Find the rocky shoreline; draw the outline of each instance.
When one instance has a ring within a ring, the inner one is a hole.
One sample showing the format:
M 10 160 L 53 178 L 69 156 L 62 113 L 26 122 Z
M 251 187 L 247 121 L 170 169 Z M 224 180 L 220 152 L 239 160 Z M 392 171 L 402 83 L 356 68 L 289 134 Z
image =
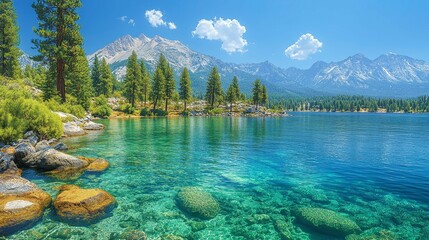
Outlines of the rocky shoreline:
M 106 160 L 75 156 L 62 152 L 69 148 L 62 142 L 56 139 L 45 140 L 40 139 L 33 131 L 26 132 L 23 139 L 9 145 L 1 146 L 0 151 L 0 236 L 7 235 L 15 233 L 21 229 L 33 226 L 42 216 L 44 211 L 53 204 L 55 211 L 60 218 L 66 221 L 79 221 L 90 222 L 103 217 L 108 210 L 115 206 L 116 201 L 114 197 L 102 189 L 83 189 L 76 186 L 68 185 L 59 187 L 60 193 L 55 199 L 36 185 L 28 180 L 21 177 L 22 171 L 26 169 L 34 169 L 47 175 L 62 180 L 75 179 L 79 177 L 85 172 L 101 172 L 108 168 L 109 164 Z M 90 131 L 96 131 L 104 129 L 104 125 L 92 122 L 90 118 L 80 119 L 68 114 L 57 113 L 61 118 L 72 120 L 63 124 L 64 128 L 64 137 L 78 136 L 83 135 Z

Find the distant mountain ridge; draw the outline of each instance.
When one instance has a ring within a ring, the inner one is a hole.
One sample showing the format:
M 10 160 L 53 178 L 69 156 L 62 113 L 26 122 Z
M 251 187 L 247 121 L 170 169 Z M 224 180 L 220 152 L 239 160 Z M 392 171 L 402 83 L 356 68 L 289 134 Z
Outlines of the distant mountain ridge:
M 110 65 L 114 74 L 121 80 L 125 75 L 127 58 L 131 55 L 132 51 L 136 51 L 139 59 L 144 59 L 151 72 L 155 68 L 160 54 L 163 53 L 173 68 L 177 79 L 183 67 L 187 67 L 191 73 L 194 92 L 198 94 L 204 94 L 208 74 L 212 67 L 216 66 L 221 74 L 223 85 L 227 87 L 234 76 L 238 76 L 240 86 L 244 92 L 250 93 L 254 79 L 259 78 L 266 85 L 271 96 L 278 96 L 329 95 L 335 94 L 404 97 L 412 97 L 429 94 L 429 63 L 406 56 L 391 53 L 382 55 L 372 61 L 360 53 L 341 61 L 328 63 L 321 61 L 316 62 L 308 69 L 289 68 L 285 69 L 278 67 L 267 61 L 259 63 L 248 63 L 242 64 L 226 63 L 213 57 L 199 53 L 189 48 L 179 41 L 166 39 L 159 36 L 150 38 L 142 34 L 137 37 L 127 35 L 120 38 L 87 57 L 91 65 L 95 56 L 105 58 Z

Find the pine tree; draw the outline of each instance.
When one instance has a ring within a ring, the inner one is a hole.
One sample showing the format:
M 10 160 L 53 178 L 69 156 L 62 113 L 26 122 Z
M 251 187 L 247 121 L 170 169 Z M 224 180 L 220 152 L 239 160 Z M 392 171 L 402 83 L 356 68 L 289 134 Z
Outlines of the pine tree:
M 100 69 L 100 80 L 98 85 L 99 93 L 105 95 L 103 96 L 109 97 L 112 92 L 113 87 L 113 83 L 111 70 L 110 67 L 105 59 L 103 58 L 101 62 Z
M 19 49 L 19 38 L 18 34 L 19 30 L 16 20 L 17 17 L 15 11 L 12 0 L 0 0 L 0 75 L 11 78 L 19 78 L 21 73 L 19 62 L 19 58 L 21 53 Z
M 49 63 L 50 73 L 47 78 L 55 77 L 52 79 L 47 79 L 47 87 L 52 82 L 56 81 L 56 89 L 64 103 L 66 100 L 66 76 L 84 75 L 89 74 L 85 71 L 90 68 L 86 66 L 84 71 L 70 66 L 82 65 L 83 61 L 81 51 L 76 49 L 76 47 L 82 48 L 83 40 L 80 34 L 80 29 L 77 23 L 79 16 L 76 10 L 82 5 L 80 0 L 63 0 L 59 1 L 47 0 L 35 0 L 32 5 L 37 15 L 39 22 L 35 32 L 40 38 L 31 40 L 41 55 L 35 57 L 35 59 L 44 63 Z M 78 70 L 80 73 L 72 73 L 68 71 Z M 81 63 L 73 63 L 78 59 Z M 85 82 L 88 76 L 84 76 Z M 82 95 L 88 95 L 88 92 Z M 71 87 L 73 84 L 69 84 Z M 86 91 L 88 89 L 82 89 Z
M 256 111 L 257 110 L 259 105 L 261 101 L 262 95 L 262 87 L 261 83 L 259 79 L 257 79 L 256 81 L 255 79 L 253 90 L 252 89 L 253 97 L 253 102 L 256 107 Z
M 216 67 L 213 67 L 209 76 L 208 81 L 206 92 L 206 99 L 212 110 L 214 108 L 214 104 L 218 101 L 219 101 L 221 97 L 223 92 L 221 86 L 221 79 Z
M 163 76 L 165 76 L 165 110 L 167 113 L 168 109 L 168 101 L 174 96 L 176 92 L 174 74 L 173 70 L 168 64 L 167 73 Z
M 151 88 L 150 79 L 150 75 L 146 68 L 144 61 L 142 60 L 140 64 L 141 66 L 142 79 L 141 86 L 141 99 L 144 103 L 144 106 L 146 106 L 147 102 L 149 99 Z
M 152 85 L 151 97 L 153 101 L 153 111 L 155 111 L 159 100 L 160 100 L 164 97 L 165 93 L 165 78 L 163 74 L 162 70 L 160 66 L 158 66 L 155 71 L 153 78 Z
M 91 73 L 92 85 L 94 90 L 95 96 L 99 96 L 100 94 L 99 88 L 100 78 L 101 73 L 100 72 L 100 64 L 99 59 L 97 55 L 95 55 L 94 61 L 91 69 Z
M 140 91 L 141 75 L 140 65 L 138 64 L 137 55 L 135 51 L 133 51 L 131 56 L 128 58 L 127 69 L 125 78 L 124 83 L 124 94 L 127 99 L 132 106 L 133 107 L 135 107 L 135 103 L 137 98 Z
M 188 110 L 187 109 L 187 102 L 190 101 L 190 100 L 192 96 L 191 81 L 188 70 L 186 67 L 184 67 L 180 79 L 180 92 L 179 90 L 180 99 L 184 101 L 184 111 Z
M 232 111 L 232 107 L 234 103 L 240 99 L 240 92 L 238 82 L 238 78 L 236 77 L 234 77 L 232 82 L 229 86 L 226 93 L 226 99 L 230 104 L 230 111 Z
M 266 105 L 268 102 L 268 94 L 267 89 L 265 85 L 262 85 L 261 94 L 261 103 L 262 105 Z
M 84 51 L 81 46 L 77 45 L 70 49 L 71 55 L 72 56 L 69 62 L 66 66 L 65 71 L 66 75 L 65 76 L 67 92 L 72 96 L 76 98 L 78 103 L 87 110 L 89 109 L 90 105 L 90 99 L 93 91 L 91 82 L 89 64 Z

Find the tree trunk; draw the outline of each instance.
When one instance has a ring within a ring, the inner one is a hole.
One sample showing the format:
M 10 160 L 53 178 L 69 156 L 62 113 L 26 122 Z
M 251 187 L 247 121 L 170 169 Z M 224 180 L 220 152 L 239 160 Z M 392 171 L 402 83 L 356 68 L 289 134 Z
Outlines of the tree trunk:
M 165 111 L 168 112 L 168 98 L 166 98 L 165 101 Z
M 233 107 L 233 103 L 231 101 L 230 106 L 230 112 L 232 112 Z
M 156 107 L 158 99 L 157 96 L 154 101 L 153 109 L 153 113 L 156 109 Z
M 186 99 L 185 101 L 184 99 L 184 111 L 188 110 L 187 109 Z

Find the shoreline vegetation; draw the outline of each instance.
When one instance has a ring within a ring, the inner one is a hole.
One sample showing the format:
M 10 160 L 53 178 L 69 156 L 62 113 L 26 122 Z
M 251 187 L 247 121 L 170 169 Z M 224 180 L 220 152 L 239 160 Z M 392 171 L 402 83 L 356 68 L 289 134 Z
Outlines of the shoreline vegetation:
M 40 63 L 37 67 L 27 66 L 22 70 L 18 60 L 20 55 L 17 19 L 12 0 L 4 0 L 0 6 L 3 21 L 0 27 L 1 44 L 0 75 L 0 236 L 12 234 L 35 225 L 47 207 L 52 207 L 62 221 L 74 223 L 80 221 L 91 223 L 101 218 L 116 205 L 115 197 L 101 189 L 85 189 L 80 186 L 65 185 L 56 187 L 61 191 L 55 199 L 32 183 L 20 176 L 23 170 L 32 169 L 61 180 L 76 179 L 86 172 L 102 172 L 110 166 L 107 160 L 73 156 L 66 153 L 67 146 L 61 142 L 61 137 L 83 135 L 88 131 L 98 131 L 104 129 L 103 125 L 92 122 L 93 117 L 100 118 L 171 116 L 287 116 L 286 111 L 383 112 L 396 112 L 413 113 L 429 111 L 429 96 L 412 99 L 382 99 L 340 96 L 336 97 L 296 98 L 269 97 L 267 88 L 261 80 L 255 79 L 251 93 L 240 91 L 239 78 L 235 77 L 226 89 L 215 66 L 209 74 L 205 94 L 192 92 L 192 81 L 186 68 L 177 77 L 165 56 L 161 54 L 156 68 L 153 73 L 146 69 L 146 64 L 133 53 L 128 60 L 126 78 L 120 81 L 115 78 L 105 59 L 98 60 L 97 55 L 91 66 L 87 60 L 80 31 L 77 9 L 82 6 L 81 1 L 55 1 L 37 0 L 32 5 L 40 24 L 34 30 L 37 36 L 32 42 L 40 54 L 32 58 Z M 198 189 L 186 189 L 181 192 L 180 199 L 187 211 L 209 217 L 215 216 L 219 210 L 218 204 L 212 196 Z M 195 202 L 195 196 L 205 198 L 208 202 Z M 352 233 L 361 231 L 352 223 Z M 208 215 L 205 211 L 206 203 L 212 210 Z M 134 230 L 138 234 L 146 237 L 144 233 Z

